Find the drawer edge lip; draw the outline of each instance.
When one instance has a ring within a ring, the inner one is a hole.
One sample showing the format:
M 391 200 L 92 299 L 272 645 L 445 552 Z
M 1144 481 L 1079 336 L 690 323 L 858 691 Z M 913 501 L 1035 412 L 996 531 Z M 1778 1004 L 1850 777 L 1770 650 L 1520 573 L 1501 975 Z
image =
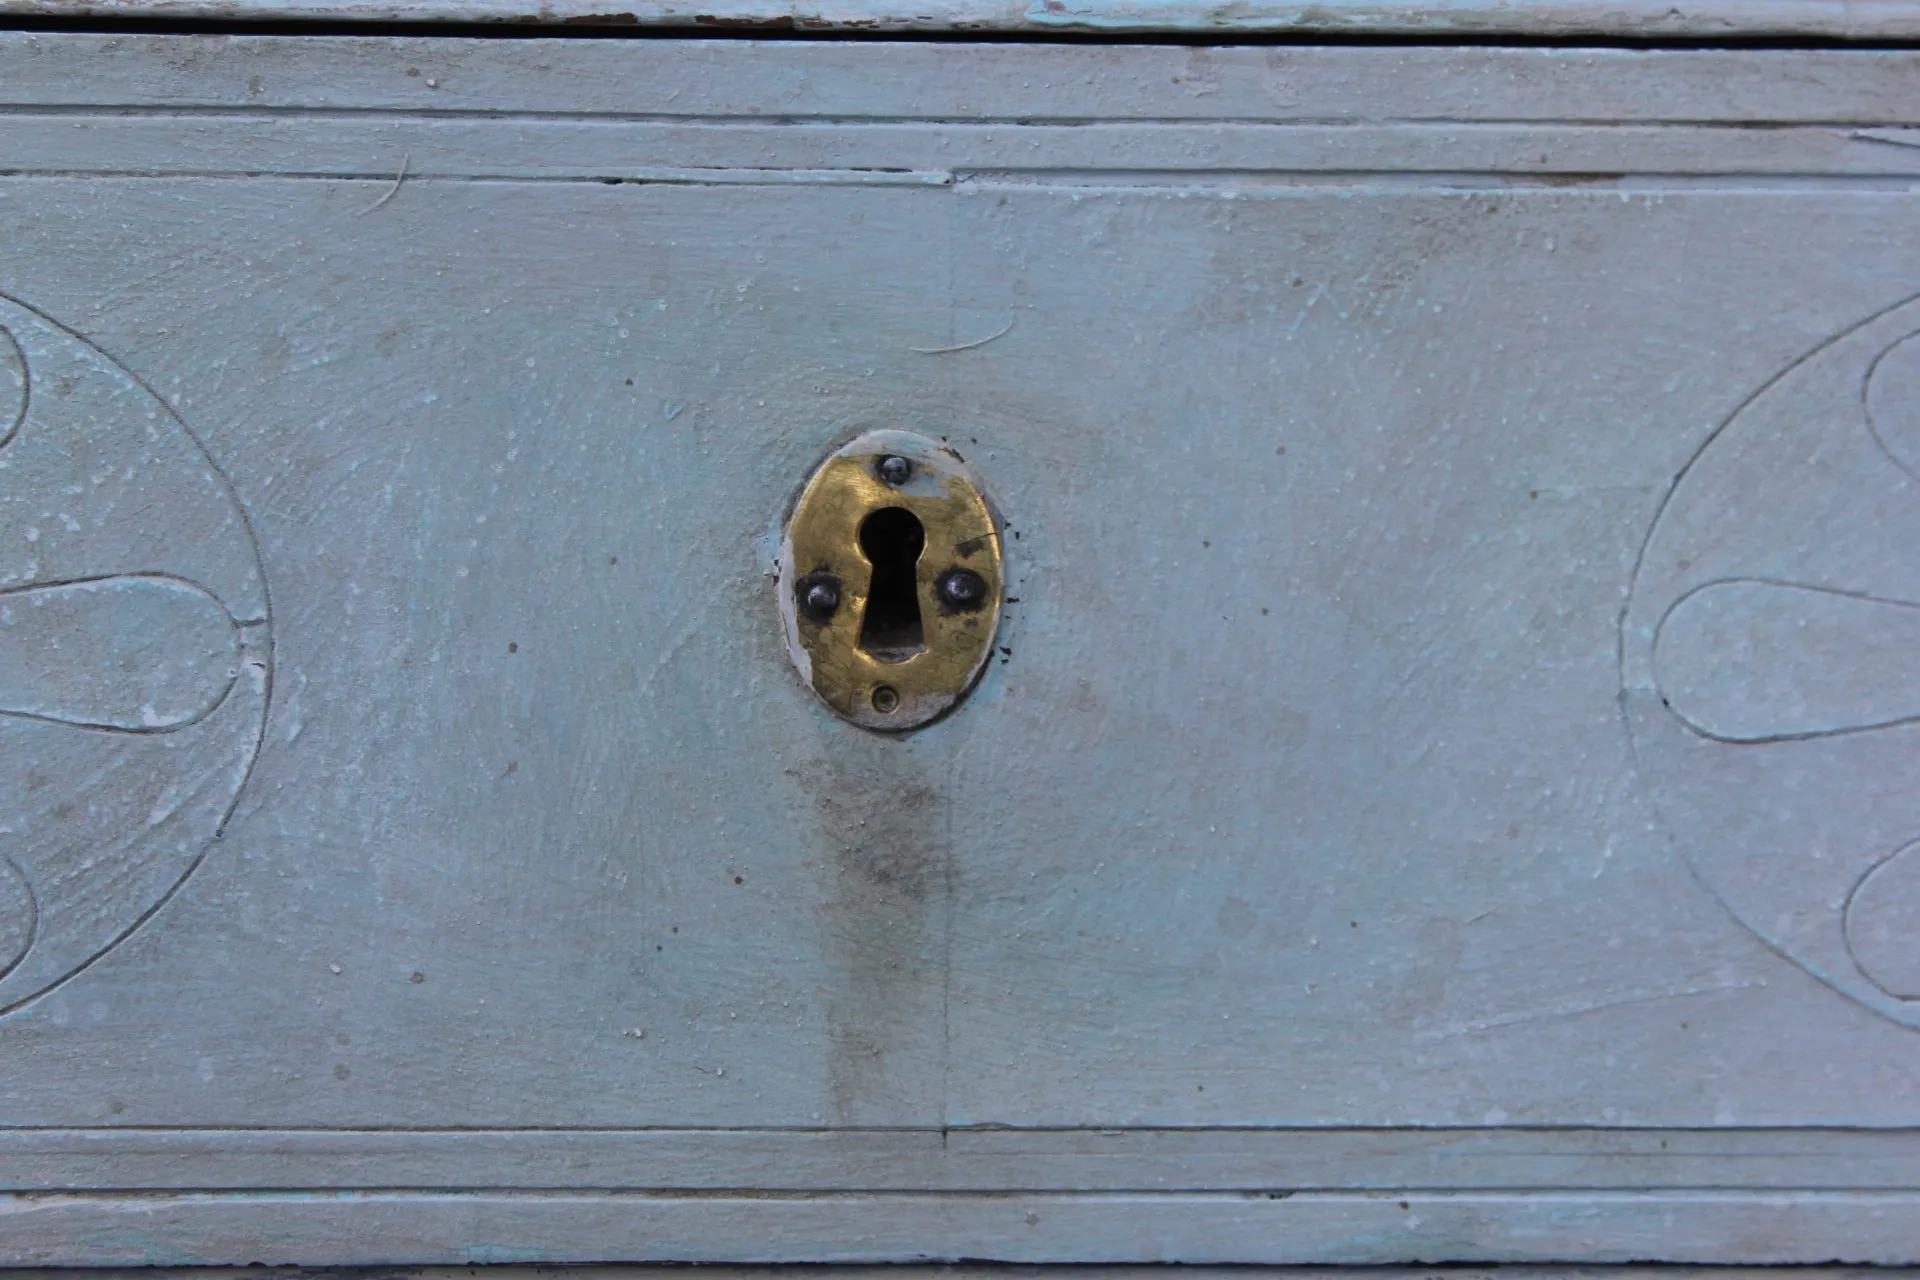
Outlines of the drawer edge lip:
M 655 1262 L 776 1263 L 976 1262 L 1381 1265 L 1412 1263 L 1647 1263 L 1911 1265 L 1920 1261 L 1920 1195 L 1901 1193 L 1430 1193 L 1253 1195 L 809 1195 L 785 1197 L 387 1191 L 362 1193 L 137 1193 L 119 1196 L 0 1196 L 0 1265 L 31 1267 L 230 1264 L 368 1266 Z
M 354 24 L 349 35 L 337 28 L 177 29 L 157 25 L 86 30 L 7 24 L 7 13 L 48 12 L 64 0 L 0 0 L 0 113 L 10 142 L 23 131 L 152 129 L 172 121 L 188 131 L 433 129 L 462 138 L 490 129 L 578 130 L 616 124 L 654 135 L 725 127 L 754 142 L 749 163 L 833 167 L 813 146 L 823 132 L 873 139 L 904 127 L 968 131 L 995 144 L 1002 158 L 984 167 L 1057 165 L 1024 145 L 1036 138 L 1073 139 L 1086 155 L 1113 136 L 1088 125 L 1127 125 L 1157 136 L 1197 128 L 1215 150 L 1237 138 L 1369 138 L 1382 132 L 1413 146 L 1455 132 L 1525 134 L 1524 167 L 1618 169 L 1616 160 L 1542 153 L 1533 134 L 1620 136 L 1621 128 L 1678 141 L 1709 136 L 1730 156 L 1812 144 L 1816 158 L 1860 151 L 1858 167 L 1880 173 L 1920 157 L 1920 0 L 1886 0 L 1914 14 L 1913 45 L 1673 48 L 1448 42 L 1247 44 L 1061 43 L 954 41 L 779 40 L 736 38 L 576 39 L 478 39 L 484 30 L 551 34 L 551 28 Z M 72 0 L 75 12 L 261 12 L 266 0 Z M 355 165 L 393 176 L 405 145 L 354 147 Z M 422 0 L 424 11 L 456 13 L 463 2 L 503 15 L 528 0 Z M 412 175 L 427 175 L 447 149 L 414 138 Z M 289 148 L 276 140 L 247 170 L 284 166 Z M 352 0 L 298 0 L 301 12 L 346 11 Z M 779 162 L 758 143 L 798 139 L 803 148 Z M 746 11 L 809 0 L 720 0 Z M 1138 169 L 1150 156 L 1122 148 L 1122 168 Z M 1202 166 L 1248 164 L 1221 151 Z M 1027 0 L 943 0 L 959 6 Z M 619 150 L 632 165 L 653 154 Z M 964 160 L 941 151 L 940 170 Z M 675 0 L 649 0 L 663 14 Z
M 404 1189 L 414 1193 L 738 1196 L 961 1195 L 1012 1192 L 1040 1195 L 1153 1195 L 1384 1194 L 1402 1191 L 1455 1194 L 1920 1193 L 1920 1131 L 1827 1128 L 1512 1128 L 1247 1129 L 852 1129 L 846 1130 L 502 1129 L 228 1129 L 102 1128 L 0 1130 L 0 1202 L 9 1196 L 293 1192 L 326 1194 Z
M 1333 39 L 1388 37 L 1420 41 L 1487 40 L 1698 42 L 1789 40 L 1920 43 L 1920 0 L 1694 0 L 1460 0 L 1440 5 L 1399 0 L 940 0 L 919 4 L 893 0 L 0 0 L 0 18 L 176 22 L 320 22 L 365 24 L 512 24 L 534 32 L 665 28 L 693 33 L 822 34 L 874 33 L 1157 36 L 1231 40 L 1235 36 Z

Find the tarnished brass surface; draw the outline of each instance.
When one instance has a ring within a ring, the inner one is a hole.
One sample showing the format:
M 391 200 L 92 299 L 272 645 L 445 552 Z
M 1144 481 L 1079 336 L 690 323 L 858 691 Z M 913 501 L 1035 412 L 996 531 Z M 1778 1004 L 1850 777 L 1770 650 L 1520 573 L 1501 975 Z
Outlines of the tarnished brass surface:
M 990 652 L 1004 596 L 1001 535 L 993 509 L 959 457 L 935 440 L 899 430 L 867 433 L 834 453 L 811 477 L 792 514 L 781 555 L 780 601 L 794 662 L 816 693 L 839 715 L 866 728 L 894 731 L 919 727 L 947 711 L 972 685 Z M 868 519 L 891 508 L 910 512 L 924 530 L 924 545 L 911 569 L 921 631 L 919 650 L 861 642 L 876 578 L 876 565 L 862 545 L 861 531 Z M 985 587 L 978 600 L 958 608 L 940 592 L 941 578 L 959 569 L 977 574 Z M 835 583 L 839 602 L 828 618 L 811 617 L 801 598 L 811 582 Z M 881 459 L 906 458 L 912 475 L 899 485 L 880 478 Z

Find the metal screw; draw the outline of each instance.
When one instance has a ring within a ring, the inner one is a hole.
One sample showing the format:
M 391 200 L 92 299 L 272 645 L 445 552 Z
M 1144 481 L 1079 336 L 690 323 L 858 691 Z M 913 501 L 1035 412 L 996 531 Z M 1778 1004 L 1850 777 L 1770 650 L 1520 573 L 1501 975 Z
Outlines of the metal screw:
M 874 687 L 870 697 L 871 705 L 876 712 L 884 715 L 893 713 L 899 706 L 899 696 L 896 690 L 890 686 L 883 684 Z
M 876 465 L 876 473 L 885 483 L 897 487 L 905 484 L 912 476 L 914 469 L 913 463 L 907 458 L 897 455 L 887 455 L 880 458 Z
M 799 608 L 802 614 L 814 623 L 825 623 L 833 617 L 839 607 L 841 589 L 839 580 L 830 574 L 818 573 L 809 576 L 796 584 L 796 595 Z
M 949 607 L 959 610 L 972 610 L 983 606 L 987 596 L 987 586 L 985 580 L 976 572 L 966 569 L 953 569 L 942 575 L 936 585 L 941 598 Z

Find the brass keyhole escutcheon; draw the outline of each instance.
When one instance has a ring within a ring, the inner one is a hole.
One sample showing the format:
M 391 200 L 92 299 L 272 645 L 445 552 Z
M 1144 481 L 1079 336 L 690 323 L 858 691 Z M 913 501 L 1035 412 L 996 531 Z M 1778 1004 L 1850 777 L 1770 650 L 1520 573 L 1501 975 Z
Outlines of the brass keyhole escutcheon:
M 864 435 L 833 453 L 808 480 L 789 519 L 780 560 L 780 605 L 791 654 L 803 678 L 836 714 L 866 728 L 895 732 L 924 725 L 950 709 L 970 689 L 990 655 L 1005 592 L 1000 526 L 980 486 L 957 454 L 937 441 L 914 433 L 887 429 Z

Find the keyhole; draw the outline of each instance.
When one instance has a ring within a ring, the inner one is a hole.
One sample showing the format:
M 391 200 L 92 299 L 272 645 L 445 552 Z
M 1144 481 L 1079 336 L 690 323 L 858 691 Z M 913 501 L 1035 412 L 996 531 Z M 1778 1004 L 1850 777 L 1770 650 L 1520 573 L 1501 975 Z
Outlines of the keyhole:
M 909 511 L 898 507 L 874 511 L 861 525 L 858 537 L 860 548 L 873 567 L 870 590 L 860 630 L 859 647 L 879 661 L 889 663 L 903 662 L 926 649 L 917 587 L 916 566 L 925 544 L 925 532 L 920 520 Z

